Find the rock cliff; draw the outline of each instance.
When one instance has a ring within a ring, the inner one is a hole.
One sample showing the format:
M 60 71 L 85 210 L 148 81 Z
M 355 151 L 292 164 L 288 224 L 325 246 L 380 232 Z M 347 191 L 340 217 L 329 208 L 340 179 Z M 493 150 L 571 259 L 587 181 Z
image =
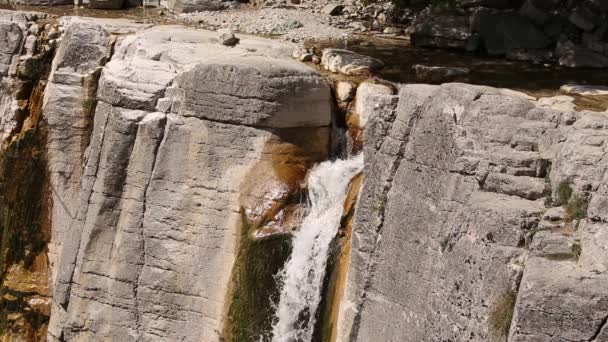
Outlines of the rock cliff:
M 346 292 L 340 310 L 339 341 L 370 341 L 381 335 L 383 341 L 503 341 L 561 341 L 608 341 L 608 293 L 604 290 L 608 280 L 604 213 L 606 162 L 606 113 L 560 111 L 540 107 L 525 99 L 497 89 L 461 84 L 446 84 L 441 86 L 404 85 L 398 95 L 365 95 L 357 101 L 373 101 L 379 105 L 358 115 L 372 117 L 365 134 L 366 176 L 355 220 Z
M 235 48 L 220 45 L 214 33 L 175 26 L 150 27 L 121 20 L 49 18 L 48 29 L 64 31 L 54 53 L 40 108 L 46 134 L 44 145 L 52 206 L 49 215 L 51 236 L 48 242 L 49 282 L 55 283 L 48 340 L 193 340 L 217 341 L 221 334 L 232 290 L 231 279 L 243 219 L 261 224 L 290 218 L 282 209 L 298 189 L 310 165 L 328 158 L 331 93 L 327 82 L 310 68 L 290 58 L 293 45 L 245 36 Z M 23 54 L 28 27 L 39 27 L 39 18 L 8 12 L 2 34 L 12 45 L 3 45 L 8 61 L 3 70 L 19 65 Z M 7 142 L 21 124 L 13 87 L 9 84 L 4 92 L 3 136 Z M 17 82 L 22 73 L 14 71 L 15 77 L 3 77 L 3 81 Z
M 329 266 L 324 300 L 314 336 L 329 336 L 336 341 L 608 341 L 608 296 L 607 169 L 608 113 L 582 111 L 547 100 L 534 101 L 514 91 L 454 83 L 441 85 L 362 83 L 355 79 L 338 82 L 334 95 L 328 82 L 318 71 L 292 58 L 293 44 L 242 35 L 233 47 L 220 44 L 217 33 L 180 26 L 156 26 L 119 19 L 60 17 L 0 10 L 0 214 L 2 226 L 0 240 L 0 335 L 4 341 L 94 341 L 255 341 L 270 331 L 278 285 L 274 276 L 290 254 L 289 231 L 299 228 L 306 201 L 304 185 L 309 167 L 330 157 L 330 146 L 346 145 L 365 154 L 365 171 L 352 183 Z M 345 145 L 331 125 L 347 129 Z

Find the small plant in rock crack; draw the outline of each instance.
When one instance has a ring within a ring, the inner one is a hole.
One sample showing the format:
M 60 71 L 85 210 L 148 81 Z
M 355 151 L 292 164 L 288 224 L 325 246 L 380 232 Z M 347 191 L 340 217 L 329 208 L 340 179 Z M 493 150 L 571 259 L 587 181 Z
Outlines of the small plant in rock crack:
M 561 182 L 557 189 L 557 205 L 560 205 L 565 208 L 566 214 L 566 221 L 571 222 L 576 221 L 576 227 L 577 229 L 581 219 L 587 218 L 587 213 L 588 201 L 584 198 L 576 195 L 569 182 Z
M 440 243 L 441 247 L 441 251 L 442 253 L 446 252 L 447 249 L 448 251 L 449 243 L 449 237 L 446 237 L 442 239 Z
M 562 182 L 558 185 L 557 192 L 557 205 L 565 205 L 568 203 L 574 192 L 569 182 Z
M 504 337 L 508 336 L 509 331 L 513 317 L 516 299 L 516 293 L 512 290 L 506 290 L 498 299 L 495 303 L 490 313 L 489 320 L 491 330 L 499 337 Z

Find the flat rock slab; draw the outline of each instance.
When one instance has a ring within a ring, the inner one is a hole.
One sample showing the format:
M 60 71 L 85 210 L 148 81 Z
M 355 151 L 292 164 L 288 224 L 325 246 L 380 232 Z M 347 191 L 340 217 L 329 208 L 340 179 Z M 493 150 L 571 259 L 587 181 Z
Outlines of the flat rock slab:
M 567 84 L 560 87 L 560 91 L 567 94 L 573 94 L 585 96 L 603 96 L 608 95 L 608 87 L 604 86 L 591 86 L 587 85 Z

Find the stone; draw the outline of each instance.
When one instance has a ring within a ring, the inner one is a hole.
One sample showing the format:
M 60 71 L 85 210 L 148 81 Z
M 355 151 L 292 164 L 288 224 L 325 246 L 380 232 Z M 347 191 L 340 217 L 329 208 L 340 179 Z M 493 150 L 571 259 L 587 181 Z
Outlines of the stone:
M 351 82 L 341 81 L 336 84 L 336 95 L 339 101 L 346 102 L 351 100 L 354 96 L 356 89 L 356 88 Z
M 530 246 L 533 255 L 552 259 L 567 260 L 569 259 L 574 260 L 578 258 L 580 251 L 580 244 L 578 244 L 572 236 L 568 236 L 561 233 L 544 230 L 535 233 Z
M 430 66 L 417 64 L 412 67 L 415 72 L 416 79 L 418 82 L 433 83 L 440 83 L 453 81 L 456 79 L 461 78 L 471 73 L 471 70 L 468 68 L 446 67 L 440 66 Z
M 309 62 L 313 60 L 313 56 L 315 56 L 311 53 L 305 53 L 299 56 L 301 57 L 297 58 L 302 62 Z
M 596 24 L 596 18 L 594 14 L 588 9 L 584 7 L 580 6 L 573 11 L 568 18 L 570 22 L 585 31 L 591 31 L 595 28 Z
M 386 97 L 386 95 L 393 95 L 393 90 L 389 87 L 385 85 L 366 82 L 361 84 L 356 90 L 356 95 L 354 111 L 356 118 L 350 118 L 349 121 L 357 120 L 354 126 L 362 129 L 366 127 L 367 123 L 372 119 L 378 103 L 378 99 Z
M 515 176 L 507 174 L 491 172 L 487 177 L 483 186 L 483 190 L 517 196 L 531 200 L 535 200 L 543 197 L 545 188 L 544 180 L 534 177 Z
M 99 9 L 119 9 L 123 8 L 125 4 L 125 0 L 89 0 L 89 2 L 87 5 L 88 8 Z
M 322 8 L 321 13 L 332 16 L 340 15 L 343 9 L 344 9 L 344 5 L 335 3 L 329 3 Z
M 167 4 L 167 8 L 171 11 L 177 13 L 188 13 L 198 11 L 216 11 L 225 9 L 227 7 L 227 3 L 220 0 L 168 0 Z
M 221 32 L 219 36 L 219 40 L 222 45 L 230 46 L 234 46 L 238 44 L 239 40 L 232 31 L 223 31 L 225 32 Z
M 566 94 L 573 94 L 585 96 L 597 96 L 608 95 L 608 87 L 604 86 L 597 86 L 574 84 L 567 84 L 560 87 L 560 91 Z
M 394 35 L 398 35 L 402 33 L 402 31 L 400 28 L 396 27 L 386 27 L 383 31 L 384 34 Z
M 552 261 L 542 257 L 534 257 L 529 261 L 521 284 L 509 337 L 509 341 L 521 342 L 526 341 L 552 342 L 557 341 L 562 342 L 576 340 L 590 340 L 601 341 L 608 338 L 608 331 L 605 327 L 605 320 L 608 307 L 608 297 L 605 290 L 605 284 L 608 279 L 605 274 L 597 274 L 580 269 L 574 261 Z M 565 292 L 569 295 L 555 295 Z
M 520 15 L 515 13 L 479 14 L 472 25 L 473 31 L 479 33 L 481 37 L 482 43 L 485 48 L 487 53 L 493 55 L 503 55 L 510 51 L 518 49 L 541 49 L 546 48 L 552 43 L 538 28 L 527 19 Z
M 413 45 L 425 47 L 451 48 L 458 49 L 465 49 L 468 41 L 471 35 L 467 18 L 465 16 L 449 13 L 433 13 L 427 18 L 414 26 L 410 38 Z
M 550 8 L 548 9 L 537 8 L 532 0 L 527 0 L 522 6 L 519 11 L 520 14 L 536 24 L 541 26 L 548 22 L 551 18 Z
M 294 30 L 300 28 L 304 26 L 304 24 L 299 21 L 295 19 L 288 19 L 278 24 L 273 28 L 271 33 L 274 34 L 284 34 L 292 30 Z
M 538 106 L 546 108 L 550 108 L 565 112 L 568 111 L 574 111 L 576 107 L 574 103 L 574 98 L 570 96 L 562 95 L 557 96 L 540 98 L 537 103 Z
M 372 73 L 384 67 L 384 63 L 377 59 L 355 53 L 347 50 L 330 48 L 322 51 L 321 63 L 324 69 L 336 73 L 341 73 L 347 75 L 359 75 Z
M 570 41 L 558 43 L 556 49 L 556 55 L 558 58 L 559 65 L 575 68 L 580 68 L 584 67 L 593 68 L 604 68 L 608 67 L 608 57 L 604 55 L 574 44 Z

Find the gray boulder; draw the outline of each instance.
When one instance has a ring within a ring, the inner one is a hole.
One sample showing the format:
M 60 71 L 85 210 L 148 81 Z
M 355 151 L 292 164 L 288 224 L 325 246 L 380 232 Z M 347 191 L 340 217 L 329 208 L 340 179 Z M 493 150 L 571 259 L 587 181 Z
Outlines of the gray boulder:
M 602 68 L 608 67 L 608 57 L 578 45 L 576 45 L 570 41 L 558 42 L 556 49 L 556 54 L 560 65 L 570 67 L 579 67 Z
M 551 40 L 547 38 L 543 32 L 527 19 L 520 15 L 515 13 L 481 13 L 474 18 L 471 28 L 481 36 L 482 44 L 488 54 L 495 55 L 503 55 L 510 51 L 518 49 L 541 49 L 546 48 L 551 44 Z
M 377 59 L 352 52 L 347 50 L 330 48 L 323 50 L 321 61 L 321 63 L 324 69 L 336 73 L 341 73 L 347 75 L 356 75 L 372 73 L 384 67 L 384 63 Z
M 410 36 L 412 44 L 417 46 L 428 47 L 466 49 L 469 38 L 471 37 L 468 20 L 466 16 L 450 13 L 440 12 L 430 14 L 413 27 L 413 31 Z
M 216 11 L 225 9 L 229 6 L 224 1 L 220 0 L 168 0 L 167 4 L 167 8 L 171 11 L 177 13 L 186 13 L 198 11 Z
M 225 32 L 221 32 L 219 36 L 219 40 L 220 44 L 228 46 L 233 46 L 237 44 L 238 44 L 239 40 L 232 31 L 223 31 Z
M 329 15 L 333 16 L 341 14 L 342 10 L 344 9 L 344 5 L 340 4 L 333 3 L 329 3 L 324 7 L 322 8 L 321 12 L 327 15 Z

